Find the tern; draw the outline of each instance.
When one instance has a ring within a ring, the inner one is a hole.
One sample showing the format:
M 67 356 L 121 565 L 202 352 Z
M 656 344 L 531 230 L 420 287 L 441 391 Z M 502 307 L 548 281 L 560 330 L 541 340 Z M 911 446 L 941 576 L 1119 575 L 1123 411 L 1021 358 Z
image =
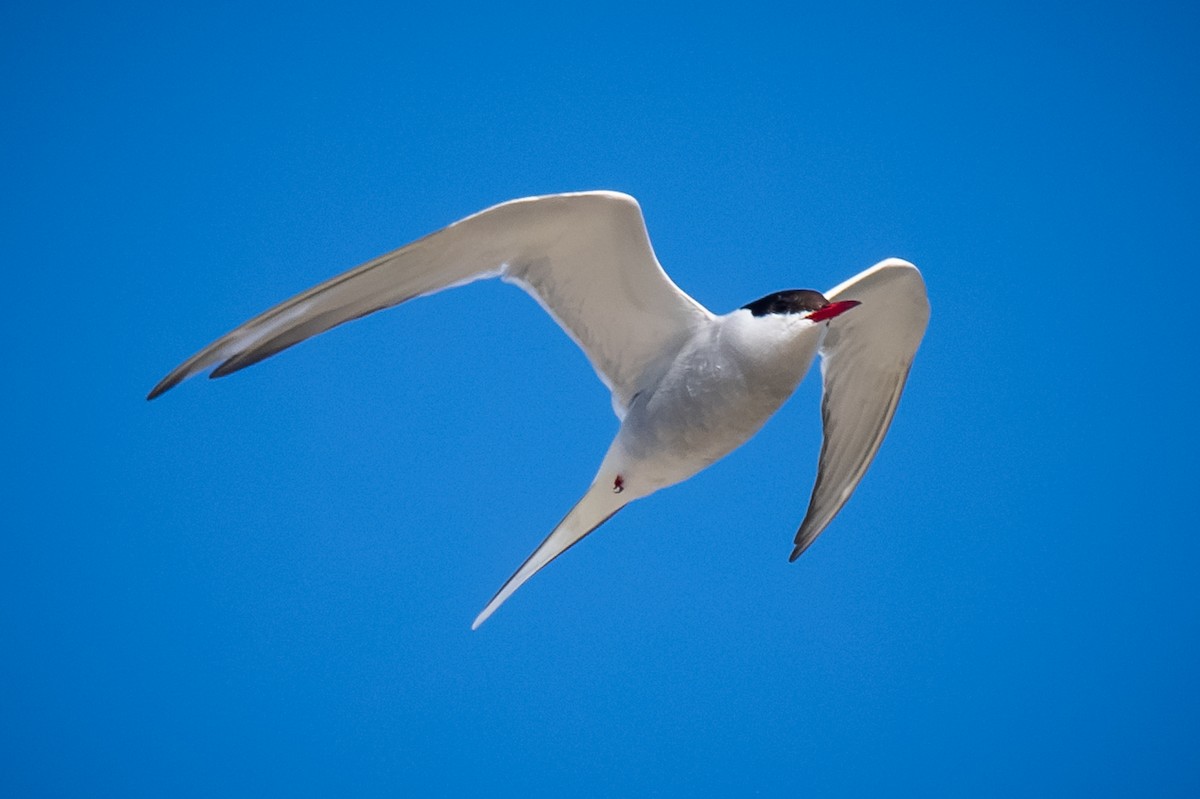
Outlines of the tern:
M 522 198 L 493 206 L 304 291 L 233 329 L 176 367 L 148 393 L 151 400 L 191 376 L 210 368 L 212 378 L 229 375 L 335 326 L 406 301 L 485 278 L 498 277 L 530 293 L 581 348 L 610 393 L 619 428 L 588 490 L 488 603 L 471 626 L 477 628 L 528 579 L 631 502 L 694 476 L 750 439 L 793 393 L 819 352 L 821 356 L 823 436 L 815 484 L 789 560 L 799 557 L 844 506 L 875 456 L 891 422 L 930 314 L 923 278 L 912 264 L 896 258 L 884 260 L 825 293 L 805 289 L 777 291 L 720 316 L 711 312 L 676 286 L 656 260 L 637 200 L 623 193 L 595 191 Z

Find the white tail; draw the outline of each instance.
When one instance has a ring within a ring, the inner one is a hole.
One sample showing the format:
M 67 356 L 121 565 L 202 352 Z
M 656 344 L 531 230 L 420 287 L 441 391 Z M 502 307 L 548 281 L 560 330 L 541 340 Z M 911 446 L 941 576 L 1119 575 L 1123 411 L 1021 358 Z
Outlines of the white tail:
M 550 534 L 507 581 L 472 623 L 472 630 L 478 628 L 505 601 L 534 574 L 606 521 L 631 500 L 625 496 L 614 492 L 611 484 L 597 480 Z

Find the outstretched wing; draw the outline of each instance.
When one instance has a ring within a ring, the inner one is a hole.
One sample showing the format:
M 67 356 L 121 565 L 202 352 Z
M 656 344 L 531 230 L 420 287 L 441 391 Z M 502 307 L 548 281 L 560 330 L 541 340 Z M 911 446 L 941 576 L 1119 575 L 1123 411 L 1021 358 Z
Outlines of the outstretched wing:
M 823 438 L 817 477 L 806 515 L 798 530 L 790 560 L 798 558 L 842 508 L 862 478 L 880 446 L 893 417 L 917 349 L 928 323 L 930 310 L 923 279 L 913 264 L 897 259 L 887 259 L 836 287 L 827 294 L 829 300 L 859 300 L 863 305 L 831 322 L 821 349 L 823 384 Z
M 638 387 L 634 384 L 651 360 L 680 345 L 694 328 L 712 315 L 671 281 L 654 256 L 638 203 L 630 196 L 611 192 L 586 192 L 519 199 L 494 206 L 322 283 L 262 313 L 208 345 L 168 374 L 147 396 L 150 400 L 187 378 L 214 366 L 211 377 L 225 376 L 342 323 L 417 297 L 484 278 L 499 276 L 531 293 L 579 345 L 613 395 L 614 410 L 621 416 Z

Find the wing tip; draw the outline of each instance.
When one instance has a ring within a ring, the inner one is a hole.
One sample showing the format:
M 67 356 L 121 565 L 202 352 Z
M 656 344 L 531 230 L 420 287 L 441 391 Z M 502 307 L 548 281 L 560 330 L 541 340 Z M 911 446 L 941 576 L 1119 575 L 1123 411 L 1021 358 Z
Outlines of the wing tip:
M 892 268 L 902 268 L 911 269 L 919 272 L 916 266 L 912 263 L 904 259 L 896 257 L 889 257 L 876 264 L 873 268 L 879 269 Z
M 802 526 L 796 537 L 793 549 L 788 559 L 789 563 L 795 562 L 815 541 L 821 530 L 812 533 Z
M 244 355 L 226 360 L 213 369 L 209 375 L 209 379 L 217 379 L 231 374 L 255 363 L 257 361 L 248 361 Z
M 151 401 L 177 386 L 185 380 L 202 371 L 204 367 L 198 368 L 190 368 L 183 367 L 169 374 L 156 384 L 146 396 L 146 401 Z M 215 379 L 224 376 L 251 364 L 243 363 L 234 363 L 235 359 L 230 359 L 221 364 L 215 369 L 209 373 L 209 379 Z
M 177 385 L 182 381 L 183 376 L 172 373 L 156 384 L 146 396 L 146 401 L 151 401 Z

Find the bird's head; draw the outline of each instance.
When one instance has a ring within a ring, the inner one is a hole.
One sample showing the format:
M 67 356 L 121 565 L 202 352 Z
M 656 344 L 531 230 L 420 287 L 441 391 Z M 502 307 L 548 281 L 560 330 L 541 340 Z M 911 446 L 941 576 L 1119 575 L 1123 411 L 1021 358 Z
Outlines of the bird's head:
M 847 300 L 830 302 L 819 291 L 804 289 L 775 292 L 741 307 L 758 317 L 776 314 L 795 314 L 814 322 L 827 321 L 860 304 L 857 300 Z

